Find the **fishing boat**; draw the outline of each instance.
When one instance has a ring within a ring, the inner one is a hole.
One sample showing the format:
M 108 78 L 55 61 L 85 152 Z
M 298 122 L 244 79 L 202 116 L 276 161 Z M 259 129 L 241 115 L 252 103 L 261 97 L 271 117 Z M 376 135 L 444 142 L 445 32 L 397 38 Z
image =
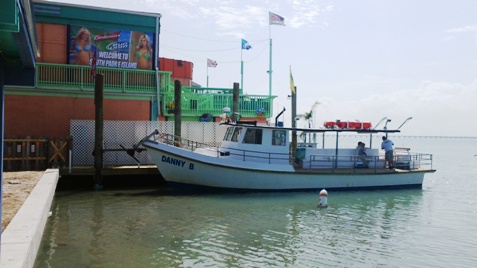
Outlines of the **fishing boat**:
M 421 188 L 425 174 L 434 172 L 431 154 L 411 153 L 410 148 L 396 148 L 394 156 L 394 168 L 387 169 L 383 151 L 373 147 L 367 150 L 367 167 L 363 166 L 355 148 L 339 148 L 339 134 L 348 133 L 369 134 L 371 139 L 373 134 L 382 132 L 386 136 L 390 133 L 400 132 L 400 130 L 378 130 L 367 128 L 342 129 L 337 127 L 318 129 L 305 129 L 258 125 L 254 122 L 239 122 L 233 123 L 222 123 L 222 126 L 227 128 L 220 146 L 216 147 L 157 132 L 145 139 L 142 143 L 163 177 L 171 187 L 192 190 L 273 191 L 332 190 L 344 190 Z M 296 143 L 296 132 L 325 134 L 332 133 L 336 136 L 336 145 L 330 148 L 308 145 L 301 146 Z

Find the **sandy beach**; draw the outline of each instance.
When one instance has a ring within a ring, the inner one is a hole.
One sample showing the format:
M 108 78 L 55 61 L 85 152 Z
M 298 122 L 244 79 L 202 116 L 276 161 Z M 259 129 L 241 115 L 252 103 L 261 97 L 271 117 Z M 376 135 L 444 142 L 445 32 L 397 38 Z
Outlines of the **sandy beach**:
M 2 232 L 3 232 L 15 215 L 29 195 L 41 177 L 44 173 L 44 171 L 26 171 L 22 172 L 3 172 L 3 185 L 2 214 Z

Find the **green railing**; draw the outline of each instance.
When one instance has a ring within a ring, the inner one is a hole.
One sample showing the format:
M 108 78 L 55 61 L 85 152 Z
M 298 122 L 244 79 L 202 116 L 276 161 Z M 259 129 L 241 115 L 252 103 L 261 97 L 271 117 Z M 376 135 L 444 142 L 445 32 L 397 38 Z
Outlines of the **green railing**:
M 91 73 L 91 67 L 65 64 L 59 64 L 37 63 L 36 74 L 36 88 L 43 89 L 56 89 L 64 91 L 75 91 L 94 92 L 94 82 Z M 214 116 L 220 116 L 223 112 L 223 107 L 228 107 L 232 108 L 233 94 L 233 89 L 229 88 L 209 88 L 182 86 L 182 116 L 200 116 L 207 114 Z M 104 92 L 119 94 L 123 93 L 153 96 L 157 93 L 155 75 L 155 71 L 123 69 L 117 68 L 97 68 L 97 73 L 104 73 Z M 272 101 L 277 96 L 251 95 L 241 95 L 239 98 L 239 110 L 242 117 L 257 117 L 257 111 L 263 111 L 262 116 L 268 118 L 272 112 Z M 171 72 L 166 72 L 160 71 L 160 88 L 162 107 L 162 113 L 166 116 L 173 116 L 174 102 L 174 84 L 171 80 Z
M 223 113 L 223 108 L 227 107 L 232 108 L 233 106 L 233 94 L 209 94 L 187 93 L 182 93 L 181 107 L 183 115 L 200 116 L 205 114 L 209 114 L 213 116 L 218 116 Z M 274 97 L 255 95 L 248 95 L 244 96 L 239 96 L 239 112 L 242 117 L 258 117 L 257 111 L 262 111 L 261 116 L 268 118 L 271 112 L 271 103 Z M 162 93 L 162 101 L 166 104 L 163 110 L 164 115 L 173 115 L 172 111 L 175 107 L 174 102 L 174 93 Z
M 185 86 L 181 88 L 183 88 L 183 91 L 187 91 L 190 93 L 209 94 L 233 94 L 233 89 L 231 88 L 207 88 L 199 87 Z
M 94 82 L 91 73 L 91 67 L 85 66 L 61 64 L 53 64 L 37 63 L 36 74 L 36 88 L 69 90 L 80 91 L 94 91 Z M 155 71 L 136 70 L 113 68 L 97 68 L 97 73 L 104 73 L 104 91 L 112 93 L 123 93 L 154 94 L 157 92 L 156 88 Z M 171 72 L 160 72 L 161 88 L 169 87 L 170 77 Z

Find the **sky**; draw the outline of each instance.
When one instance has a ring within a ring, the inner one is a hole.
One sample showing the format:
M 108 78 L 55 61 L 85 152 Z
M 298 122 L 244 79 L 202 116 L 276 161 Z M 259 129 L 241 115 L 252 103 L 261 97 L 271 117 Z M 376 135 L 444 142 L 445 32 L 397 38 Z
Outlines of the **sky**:
M 273 104 L 274 113 L 271 123 L 284 107 L 286 111 L 280 119 L 287 126 L 291 126 L 290 67 L 297 89 L 297 114 L 313 111 L 312 124 L 318 129 L 326 121 L 352 121 L 371 122 L 374 126 L 384 117 L 391 119 L 387 129 L 397 129 L 407 118 L 412 117 L 401 128 L 401 135 L 416 136 L 477 136 L 477 15 L 477 0 L 400 0 L 340 0 L 174 0 L 54 0 L 58 2 L 161 14 L 160 57 L 189 61 L 194 64 L 193 81 L 203 86 L 222 88 L 232 88 L 234 83 L 243 81 L 243 92 L 250 95 L 269 95 L 269 63 L 272 59 L 272 95 L 277 96 Z M 285 18 L 285 26 L 269 25 L 269 11 Z M 245 39 L 253 47 L 249 50 L 241 50 L 241 39 Z M 217 68 L 207 67 L 207 59 L 216 60 Z M 297 127 L 309 127 L 304 120 L 298 120 Z M 272 53 L 270 58 L 270 37 L 272 41 Z M 241 76 L 241 60 L 245 70 Z M 377 129 L 385 127 L 382 122 Z

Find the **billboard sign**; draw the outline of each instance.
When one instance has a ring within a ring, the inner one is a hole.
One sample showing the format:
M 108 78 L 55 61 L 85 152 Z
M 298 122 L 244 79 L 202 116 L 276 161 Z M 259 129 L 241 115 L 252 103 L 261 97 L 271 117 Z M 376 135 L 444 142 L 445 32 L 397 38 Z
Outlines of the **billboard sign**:
M 127 69 L 142 69 L 149 70 L 153 69 L 155 52 L 154 51 L 154 44 L 153 33 L 147 33 L 134 31 L 105 29 L 101 28 L 85 27 L 69 25 L 69 54 L 68 59 L 70 64 L 81 65 L 91 65 L 95 52 L 96 54 L 96 67 L 122 68 Z

